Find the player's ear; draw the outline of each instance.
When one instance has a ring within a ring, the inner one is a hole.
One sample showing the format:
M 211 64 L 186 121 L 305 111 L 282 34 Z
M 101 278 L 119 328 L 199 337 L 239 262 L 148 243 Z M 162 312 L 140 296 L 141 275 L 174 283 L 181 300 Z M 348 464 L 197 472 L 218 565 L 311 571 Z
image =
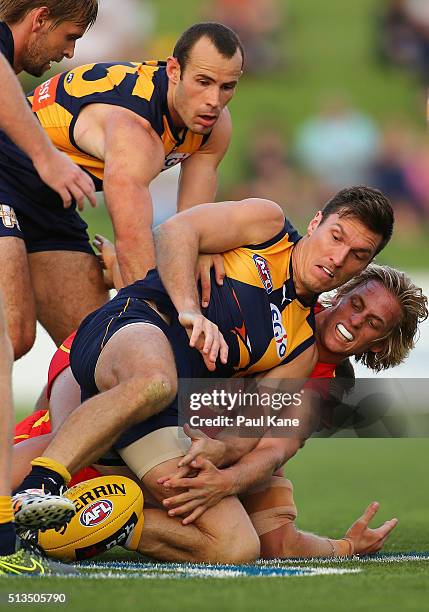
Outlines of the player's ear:
M 32 10 L 29 15 L 31 18 L 32 28 L 32 32 L 38 32 L 43 28 L 51 21 L 51 17 L 50 12 L 48 8 L 43 6 Z
M 381 351 L 386 347 L 387 339 L 388 338 L 384 338 L 382 339 L 377 341 L 373 344 L 371 346 L 369 350 L 370 352 L 377 353 Z
M 180 65 L 177 59 L 170 55 L 167 59 L 167 64 L 166 69 L 167 75 L 169 79 L 172 83 L 176 84 L 180 81 L 181 75 L 181 70 Z
M 310 222 L 307 228 L 307 235 L 310 236 L 320 224 L 322 220 L 322 212 L 320 211 L 319 210 Z

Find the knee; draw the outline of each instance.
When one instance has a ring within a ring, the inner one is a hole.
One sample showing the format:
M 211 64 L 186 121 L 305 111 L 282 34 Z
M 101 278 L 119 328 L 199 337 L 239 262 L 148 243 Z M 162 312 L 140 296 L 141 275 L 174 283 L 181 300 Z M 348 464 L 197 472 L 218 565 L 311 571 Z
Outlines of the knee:
M 30 351 L 35 341 L 36 331 L 34 321 L 23 321 L 19 324 L 10 326 L 9 334 L 10 336 L 14 352 L 14 357 L 16 361 Z
M 160 412 L 172 403 L 177 393 L 177 377 L 161 372 L 150 374 L 138 379 L 137 384 L 139 389 L 137 395 L 137 401 L 135 411 L 135 417 L 140 421 L 142 416 L 147 418 Z
M 260 556 L 260 543 L 259 538 L 253 528 L 250 526 L 245 529 L 239 529 L 239 534 L 235 529 L 233 534 L 224 532 L 221 536 L 205 536 L 204 541 L 197 554 L 199 558 L 195 561 L 202 562 L 232 564 L 236 564 L 249 563 L 255 561 Z

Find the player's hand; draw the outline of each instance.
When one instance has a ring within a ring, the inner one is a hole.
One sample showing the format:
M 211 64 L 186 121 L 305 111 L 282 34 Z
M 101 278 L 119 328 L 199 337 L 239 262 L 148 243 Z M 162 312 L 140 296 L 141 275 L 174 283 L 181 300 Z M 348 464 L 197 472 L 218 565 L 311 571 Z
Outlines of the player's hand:
M 205 308 L 209 305 L 211 294 L 211 281 L 210 272 L 212 267 L 214 267 L 216 282 L 222 286 L 225 275 L 224 264 L 222 255 L 215 254 L 213 255 L 200 255 L 197 264 L 197 281 L 200 280 L 202 293 L 201 299 L 202 307 Z
M 163 485 L 166 489 L 173 488 L 177 488 L 177 481 L 182 478 L 188 476 L 193 469 L 190 465 L 198 456 L 209 460 L 213 465 L 218 466 L 223 462 L 225 454 L 225 444 L 221 441 L 210 438 L 199 430 L 193 429 L 186 423 L 183 429 L 187 436 L 192 440 L 192 444 L 188 452 L 178 463 L 178 468 L 174 473 L 164 476 L 157 480 L 158 484 Z
M 178 317 L 180 323 L 187 331 L 190 340 L 189 345 L 200 352 L 206 366 L 210 371 L 214 371 L 216 367 L 216 361 L 219 356 L 222 363 L 226 365 L 228 357 L 228 347 L 223 337 L 216 324 L 204 317 L 201 313 L 185 312 L 180 312 Z
M 377 512 L 379 508 L 378 502 L 372 502 L 367 508 L 364 513 L 351 527 L 347 532 L 345 537 L 349 539 L 353 542 L 355 554 L 370 554 L 380 551 L 391 531 L 396 527 L 398 520 L 394 518 L 386 522 L 381 526 L 375 529 L 371 529 L 368 525 Z
M 169 516 L 179 516 L 188 515 L 182 521 L 183 525 L 190 524 L 200 517 L 207 509 L 215 505 L 222 499 L 231 494 L 232 487 L 228 477 L 228 472 L 217 468 L 208 460 L 198 456 L 197 459 L 191 462 L 190 467 L 199 470 L 198 476 L 191 478 L 185 478 L 176 479 L 175 484 L 175 488 L 183 488 L 188 490 L 175 496 L 168 498 L 163 501 L 163 505 L 168 511 Z
M 80 211 L 84 210 L 84 201 L 86 196 L 93 207 L 97 206 L 94 183 L 90 176 L 73 163 L 67 155 L 53 148 L 48 157 L 33 160 L 34 165 L 42 181 L 58 193 L 62 199 L 65 208 L 69 208 L 74 198 Z
M 115 246 L 106 238 L 100 234 L 96 234 L 92 245 L 99 251 L 98 259 L 103 269 L 104 282 L 109 289 L 115 288 L 117 290 L 121 289 L 124 285 L 117 258 Z

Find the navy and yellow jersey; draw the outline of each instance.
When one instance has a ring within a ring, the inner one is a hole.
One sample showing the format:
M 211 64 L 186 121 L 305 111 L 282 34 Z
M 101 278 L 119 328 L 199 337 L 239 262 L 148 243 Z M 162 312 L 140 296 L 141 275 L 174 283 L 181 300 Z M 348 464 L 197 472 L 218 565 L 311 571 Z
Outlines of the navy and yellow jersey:
M 289 363 L 315 342 L 315 320 L 313 308 L 314 304 L 305 305 L 297 297 L 293 280 L 292 251 L 300 236 L 289 222 L 285 221 L 284 229 L 271 240 L 263 244 L 238 248 L 223 254 L 226 277 L 222 286 L 218 285 L 212 275 L 210 304 L 202 313 L 210 320 L 217 324 L 229 348 L 228 362 L 225 366 L 218 361 L 214 375 L 219 377 L 244 376 L 267 371 L 277 366 Z M 121 290 L 117 296 L 153 300 L 162 312 L 172 316 L 172 327 L 178 324 L 173 311 L 171 302 L 156 272 L 152 270 L 145 279 Z M 190 354 L 185 358 L 194 362 L 192 373 L 186 377 L 206 377 L 210 375 L 205 368 L 201 357 L 197 362 Z M 179 336 L 182 344 L 184 338 Z M 176 352 L 173 341 L 173 351 Z
M 14 41 L 12 33 L 9 27 L 4 22 L 0 22 L 0 51 L 5 57 L 11 66 L 13 67 L 14 61 Z
M 252 245 L 232 250 L 223 254 L 226 277 L 223 286 L 218 286 L 216 282 L 212 282 L 210 303 L 204 314 L 218 325 L 229 347 L 228 367 L 234 369 L 224 375 L 248 375 L 269 370 L 277 366 L 289 363 L 315 342 L 315 319 L 312 305 L 305 305 L 298 299 L 293 280 L 292 251 L 301 236 L 286 219 L 284 229 L 271 240 L 261 245 Z
M 168 79 L 166 72 L 166 62 L 151 61 L 140 63 L 127 62 L 121 63 L 98 63 L 81 66 L 56 76 L 37 87 L 28 97 L 29 101 L 41 124 L 56 147 L 67 154 L 71 159 L 98 179 L 103 180 L 104 162 L 86 153 L 79 148 L 74 139 L 74 128 L 80 112 L 88 104 L 108 104 L 128 109 L 148 121 L 163 143 L 165 154 L 164 170 L 177 164 L 199 149 L 206 141 L 208 136 L 197 135 L 184 128 L 180 134 L 175 127 L 169 113 L 167 101 Z

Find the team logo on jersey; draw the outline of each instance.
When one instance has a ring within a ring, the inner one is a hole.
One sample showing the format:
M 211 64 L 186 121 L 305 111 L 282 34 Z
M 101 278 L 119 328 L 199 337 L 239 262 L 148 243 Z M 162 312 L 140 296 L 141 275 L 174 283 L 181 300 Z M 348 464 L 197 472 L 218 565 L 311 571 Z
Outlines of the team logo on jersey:
M 19 231 L 20 228 L 14 209 L 9 206 L 0 204 L 0 218 L 2 221 L 4 226 L 8 229 L 13 229 L 15 226 Z
M 43 83 L 35 89 L 33 97 L 32 110 L 36 112 L 42 109 L 55 103 L 57 89 L 59 81 L 61 75 L 60 74 Z
M 164 167 L 163 167 L 162 171 L 166 170 L 182 162 L 186 159 L 192 154 L 188 153 L 184 153 L 175 152 L 171 153 L 165 157 Z
M 282 359 L 285 357 L 287 349 L 287 334 L 285 329 L 283 325 L 281 313 L 275 304 L 270 303 L 272 318 L 272 323 L 277 353 L 279 358 Z
M 95 502 L 86 508 L 82 513 L 80 517 L 80 522 L 83 526 L 88 527 L 92 527 L 97 525 L 103 522 L 109 517 L 113 510 L 113 503 L 109 500 L 103 499 Z
M 271 294 L 273 290 L 273 284 L 271 274 L 269 268 L 268 263 L 262 256 L 254 254 L 253 257 L 254 262 L 259 274 L 262 283 L 267 293 Z

